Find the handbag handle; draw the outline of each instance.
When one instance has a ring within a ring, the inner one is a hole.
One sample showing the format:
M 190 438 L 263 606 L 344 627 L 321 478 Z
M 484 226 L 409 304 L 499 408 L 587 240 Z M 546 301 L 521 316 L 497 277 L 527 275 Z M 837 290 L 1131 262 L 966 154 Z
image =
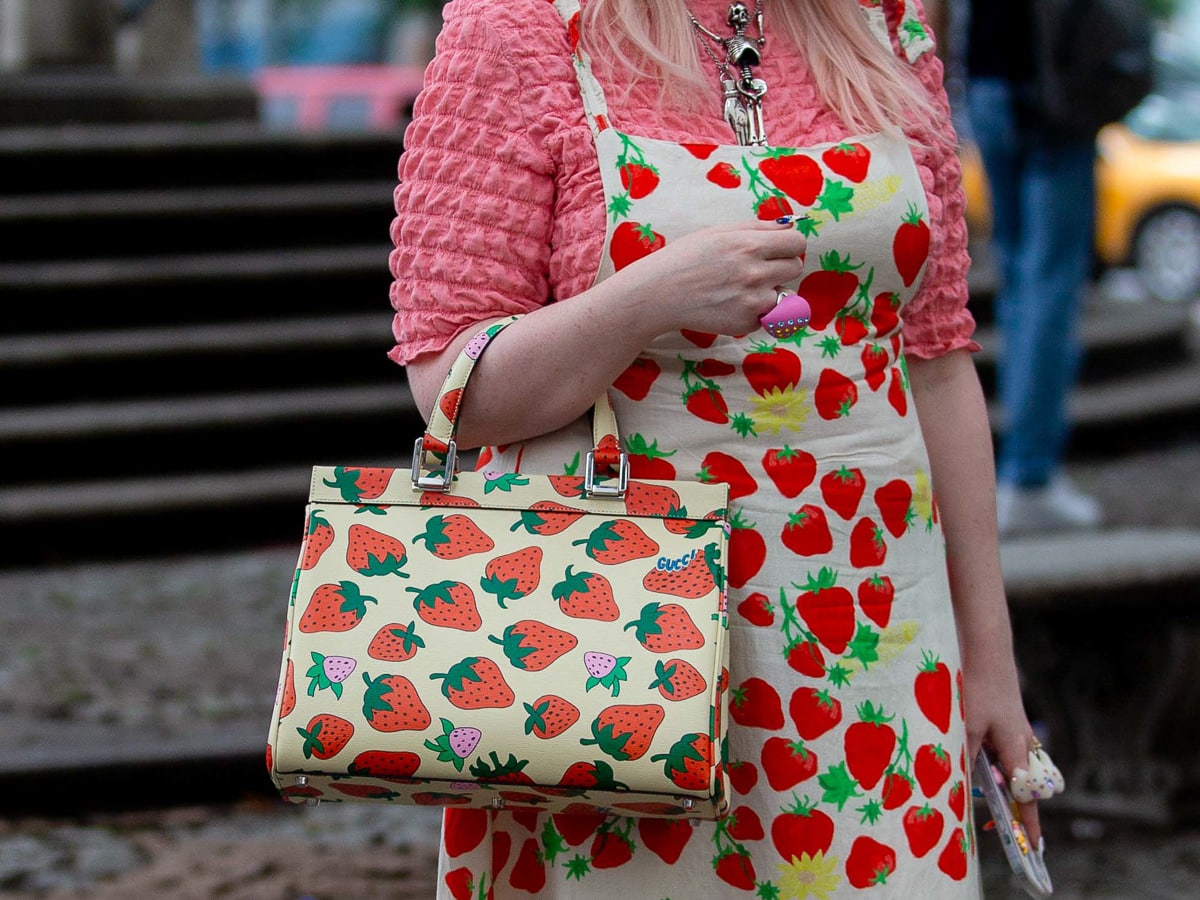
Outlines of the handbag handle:
M 478 359 L 498 334 L 520 317 L 514 316 L 486 327 L 470 340 L 455 360 L 442 384 L 425 432 L 415 441 L 412 465 L 412 485 L 414 490 L 445 492 L 450 490 L 457 468 L 456 438 L 459 414 L 469 378 Z M 614 407 L 606 390 L 593 406 L 592 424 L 593 447 L 587 454 L 584 473 L 584 492 L 589 497 L 623 498 L 629 479 L 629 457 L 622 448 Z M 426 465 L 430 455 L 440 464 L 436 468 Z

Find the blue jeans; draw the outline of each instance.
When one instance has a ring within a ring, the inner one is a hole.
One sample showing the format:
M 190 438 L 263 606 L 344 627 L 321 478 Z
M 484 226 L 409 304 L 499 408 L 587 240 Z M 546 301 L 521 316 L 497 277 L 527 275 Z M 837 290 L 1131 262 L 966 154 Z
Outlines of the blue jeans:
M 993 249 L 999 280 L 995 309 L 1002 342 L 998 367 L 998 396 L 1004 411 L 1004 426 L 997 459 L 998 480 L 1027 488 L 1044 485 L 1059 467 L 1069 433 L 1066 403 L 1077 378 L 1081 352 L 1078 334 L 1079 306 L 1091 269 L 1093 239 L 1095 142 L 1061 139 L 1019 116 L 1017 92 L 1011 83 L 996 79 L 975 79 L 966 86 L 971 129 L 981 154 L 993 200 Z

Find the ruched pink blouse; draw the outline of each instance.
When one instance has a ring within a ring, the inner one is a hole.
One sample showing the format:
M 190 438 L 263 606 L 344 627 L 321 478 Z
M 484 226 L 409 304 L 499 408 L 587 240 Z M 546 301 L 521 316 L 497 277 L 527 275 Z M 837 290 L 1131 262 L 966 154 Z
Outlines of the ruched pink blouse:
M 592 134 L 586 123 L 565 29 L 553 5 L 456 0 L 447 6 L 437 55 L 429 67 L 400 160 L 390 261 L 395 345 L 388 355 L 399 364 L 444 348 L 459 331 L 484 319 L 522 313 L 579 294 L 592 284 L 602 251 L 606 211 Z M 911 64 L 931 96 L 936 113 L 932 129 L 911 129 L 914 157 L 928 198 L 931 234 L 930 260 L 920 290 L 905 309 L 904 336 L 907 353 L 929 359 L 959 348 L 975 349 L 966 278 L 969 265 L 961 174 L 939 58 L 927 51 Z M 806 65 L 794 48 L 769 40 L 759 72 L 770 87 L 763 108 L 771 145 L 801 147 L 846 138 L 848 129 L 820 99 Z M 612 125 L 626 132 L 670 141 L 727 144 L 732 141 L 715 92 L 711 108 L 688 113 L 659 105 L 655 85 L 631 80 L 626 73 L 596 60 L 593 67 L 607 97 Z M 703 8 L 713 0 L 700 0 L 692 6 Z

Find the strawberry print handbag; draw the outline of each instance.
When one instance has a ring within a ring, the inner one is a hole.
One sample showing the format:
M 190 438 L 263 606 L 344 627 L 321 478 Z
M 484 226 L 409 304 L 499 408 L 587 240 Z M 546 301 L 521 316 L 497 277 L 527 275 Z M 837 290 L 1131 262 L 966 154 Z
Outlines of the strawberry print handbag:
M 593 446 L 583 476 L 456 471 L 457 414 L 474 362 L 510 319 L 481 332 L 460 354 L 444 383 L 427 431 L 416 443 L 412 468 L 315 467 L 312 478 L 305 533 L 288 609 L 285 646 L 267 750 L 270 777 L 285 798 L 297 802 L 376 800 L 425 805 L 540 809 L 549 811 L 714 819 L 726 811 L 728 790 L 721 752 L 726 716 L 727 663 L 725 573 L 728 488 L 722 483 L 631 480 L 608 396 L 594 406 Z

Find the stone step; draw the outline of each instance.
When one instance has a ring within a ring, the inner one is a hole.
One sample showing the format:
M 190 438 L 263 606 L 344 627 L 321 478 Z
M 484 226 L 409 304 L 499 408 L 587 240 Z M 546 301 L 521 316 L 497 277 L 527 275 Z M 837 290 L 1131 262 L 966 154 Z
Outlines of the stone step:
M 394 180 L 402 147 L 403 130 L 377 131 L 273 132 L 255 123 L 163 123 L 118 125 L 66 125 L 50 127 L 0 128 L 0 167 L 6 174 L 0 182 L 0 194 L 20 195 L 85 193 L 99 189 L 107 191 L 249 186 L 308 183 Z
M 246 251 L 258 248 L 297 248 L 320 243 L 327 246 L 361 245 L 386 234 L 393 214 L 391 200 L 394 181 L 352 181 L 307 184 L 113 191 L 66 194 L 0 196 L 0 247 L 20 247 L 21 263 L 44 262 L 76 257 L 79 247 L 74 235 L 86 234 L 86 252 L 89 258 L 127 259 L 171 254 Z
M 267 250 L 123 259 L 87 259 L 75 261 L 0 263 L 0 291 L 6 298 L 5 331 L 9 334 L 42 334 L 61 328 L 65 316 L 75 329 L 150 327 L 326 314 L 335 297 L 338 308 L 354 313 L 386 308 L 389 282 L 387 233 L 382 231 L 378 242 L 368 245 Z

